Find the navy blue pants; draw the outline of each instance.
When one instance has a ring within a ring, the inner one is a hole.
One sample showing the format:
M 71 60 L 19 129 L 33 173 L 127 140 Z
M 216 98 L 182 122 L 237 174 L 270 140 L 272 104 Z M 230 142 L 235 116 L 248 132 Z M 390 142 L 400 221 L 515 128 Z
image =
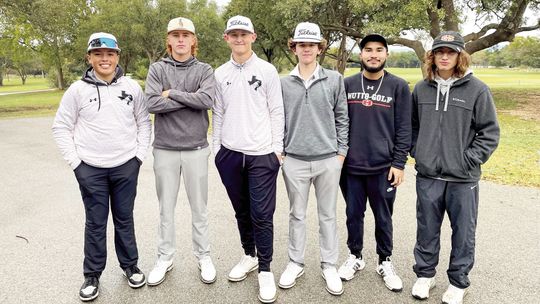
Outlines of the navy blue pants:
M 436 267 L 439 263 L 440 241 L 440 234 L 445 212 L 447 212 L 452 230 L 450 259 L 447 273 L 450 283 L 459 288 L 466 288 L 470 286 L 468 275 L 474 264 L 475 244 L 475 234 L 477 223 L 479 195 L 478 182 L 452 182 L 424 177 L 418 174 L 416 180 L 417 204 L 417 240 L 414 250 L 415 264 L 412 268 L 418 277 L 434 277 L 436 273 Z
M 134 229 L 133 210 L 140 164 L 138 159 L 134 158 L 122 165 L 112 168 L 97 168 L 82 162 L 74 171 L 78 182 L 84 204 L 86 216 L 84 243 L 84 255 L 83 272 L 85 276 L 100 276 L 105 267 L 107 254 L 106 237 L 106 230 L 109 212 L 109 200 L 115 229 L 115 248 L 120 267 L 124 269 L 137 264 L 138 254 Z
M 276 180 L 280 165 L 275 153 L 257 156 L 252 156 L 230 150 L 222 146 L 215 157 L 215 163 L 234 209 L 242 246 L 246 255 L 258 256 L 259 264 L 259 271 L 269 271 L 273 253 L 273 216 L 276 204 Z
M 375 225 L 376 251 L 380 258 L 383 259 L 392 255 L 393 245 L 393 228 L 392 219 L 393 209 L 396 193 L 396 188 L 391 186 L 391 182 L 387 180 L 388 170 L 376 175 L 356 175 L 348 174 L 346 169 L 343 169 L 340 181 L 340 187 L 346 203 L 346 212 L 347 218 L 346 222 L 348 233 L 347 245 L 351 253 L 359 257 L 363 248 L 364 226 L 364 217 L 368 199 L 375 219 Z

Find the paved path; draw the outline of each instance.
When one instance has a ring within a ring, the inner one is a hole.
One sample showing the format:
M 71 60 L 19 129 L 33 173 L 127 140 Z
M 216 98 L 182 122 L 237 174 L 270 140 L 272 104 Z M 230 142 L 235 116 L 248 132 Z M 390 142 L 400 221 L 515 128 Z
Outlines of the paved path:
M 55 91 L 59 89 L 51 88 L 49 89 L 44 89 L 28 91 L 24 91 L 10 92 L 0 92 L 0 96 L 11 95 L 22 94 L 35 93 L 42 92 Z
M 82 282 L 82 256 L 84 212 L 76 182 L 71 170 L 61 157 L 53 141 L 50 129 L 52 117 L 25 119 L 0 120 L 0 258 L 0 303 L 79 303 L 78 290 Z M 477 244 L 477 262 L 470 276 L 473 284 L 465 303 L 538 303 L 540 280 L 540 189 L 504 186 L 482 181 Z M 252 274 L 244 282 L 232 283 L 227 281 L 226 274 L 242 254 L 233 212 L 215 167 L 210 165 L 209 209 L 212 255 L 218 271 L 218 280 L 212 286 L 199 282 L 196 261 L 191 253 L 190 218 L 185 192 L 181 190 L 176 212 L 178 249 L 174 269 L 162 286 L 130 290 L 122 276 L 114 253 L 111 220 L 108 242 L 109 250 L 108 265 L 102 276 L 100 296 L 95 303 L 257 303 L 257 277 Z M 368 267 L 353 280 L 344 284 L 346 292 L 339 298 L 326 293 L 320 273 L 315 203 L 312 196 L 308 213 L 308 244 L 306 252 L 306 272 L 293 289 L 278 291 L 278 303 L 420 303 L 410 297 L 410 289 L 415 279 L 411 269 L 413 262 L 412 250 L 415 239 L 415 201 L 413 168 L 408 168 L 405 184 L 400 187 L 395 207 L 395 240 L 394 261 L 405 285 L 403 293 L 393 293 L 387 290 L 375 272 L 376 258 L 372 216 L 369 211 L 366 216 L 366 246 L 364 253 Z M 136 230 L 140 256 L 139 265 L 146 273 L 150 270 L 155 260 L 158 209 L 150 154 L 143 166 L 139 180 L 139 188 L 135 211 Z M 284 185 L 280 176 L 278 187 L 278 204 L 275 214 L 275 237 L 273 270 L 277 281 L 287 262 L 287 220 L 288 204 Z M 449 252 L 449 221 L 445 221 L 442 242 L 443 246 L 436 286 L 430 300 L 422 303 L 440 303 L 440 298 L 448 283 L 445 273 Z M 347 256 L 344 203 L 340 196 L 338 203 L 338 225 L 341 244 L 340 263 Z

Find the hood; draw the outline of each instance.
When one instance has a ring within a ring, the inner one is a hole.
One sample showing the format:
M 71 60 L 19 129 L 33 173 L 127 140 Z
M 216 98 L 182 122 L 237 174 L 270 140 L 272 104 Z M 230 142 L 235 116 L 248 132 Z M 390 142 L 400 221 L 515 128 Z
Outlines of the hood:
M 447 111 L 449 97 L 449 93 L 450 87 L 459 85 L 469 80 L 472 74 L 472 70 L 468 69 L 463 77 L 459 78 L 453 76 L 447 79 L 446 80 L 437 75 L 433 81 L 437 85 L 436 104 L 435 110 L 438 111 L 439 109 L 439 100 L 441 93 L 445 98 L 444 106 L 442 111 Z
M 101 100 L 100 95 L 99 86 L 107 86 L 111 84 L 116 83 L 119 78 L 123 76 L 123 71 L 121 67 L 117 65 L 115 72 L 115 74 L 110 84 L 105 82 L 105 81 L 98 79 L 92 67 L 89 67 L 85 72 L 82 77 L 82 81 L 86 82 L 87 83 L 95 85 L 98 95 L 98 111 L 100 110 L 101 104 Z
M 183 62 L 175 60 L 170 56 L 168 56 L 161 59 L 164 63 L 172 65 L 175 67 L 179 67 L 184 68 L 189 67 L 197 63 L 198 63 L 198 61 L 195 57 L 191 56 L 189 59 Z
M 98 79 L 92 67 L 90 67 L 83 73 L 82 80 L 83 81 L 97 86 L 100 85 L 108 85 L 107 83 L 102 80 Z M 124 73 L 122 68 L 120 66 L 116 66 L 115 74 L 111 82 L 111 84 L 116 82 Z

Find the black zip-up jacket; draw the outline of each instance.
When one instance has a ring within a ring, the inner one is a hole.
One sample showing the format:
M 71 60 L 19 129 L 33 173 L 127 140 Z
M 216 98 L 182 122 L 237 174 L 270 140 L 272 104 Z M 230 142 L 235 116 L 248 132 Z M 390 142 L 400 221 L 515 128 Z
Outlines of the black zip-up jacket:
M 401 78 L 385 71 L 383 79 L 371 80 L 365 78 L 361 73 L 345 78 L 345 89 L 347 94 L 348 110 L 350 120 L 349 127 L 349 151 L 343 168 L 350 174 L 361 175 L 379 174 L 392 167 L 404 169 L 411 143 L 411 94 L 407 82 Z
M 413 92 L 413 116 L 412 120 L 413 132 L 411 155 L 416 159 L 416 171 L 423 176 L 451 181 L 464 182 L 472 182 L 480 180 L 481 170 L 480 166 L 487 161 L 498 145 L 500 132 L 494 102 L 489 88 L 482 82 L 471 74 L 468 74 L 462 78 L 454 82 L 449 89 L 446 96 L 440 93 L 436 82 L 424 80 L 417 83 Z

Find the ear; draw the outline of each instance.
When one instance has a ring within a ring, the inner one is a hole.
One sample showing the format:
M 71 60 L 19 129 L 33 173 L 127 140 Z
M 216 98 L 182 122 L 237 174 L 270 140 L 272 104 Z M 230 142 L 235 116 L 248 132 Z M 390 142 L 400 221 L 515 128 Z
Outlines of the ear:
M 228 35 L 224 33 L 223 35 L 223 39 L 226 41 L 228 41 Z
M 90 59 L 90 53 L 87 53 L 86 56 L 86 60 L 88 64 L 91 64 Z
M 255 33 L 253 33 L 253 34 L 252 38 L 253 36 L 252 42 L 255 42 L 257 38 L 257 34 Z

